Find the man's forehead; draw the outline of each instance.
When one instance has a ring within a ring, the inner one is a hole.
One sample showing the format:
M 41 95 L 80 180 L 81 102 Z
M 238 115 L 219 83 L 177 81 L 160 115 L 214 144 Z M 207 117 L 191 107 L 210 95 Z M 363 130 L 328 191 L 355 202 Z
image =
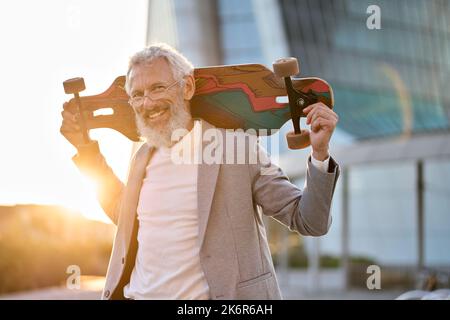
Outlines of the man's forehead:
M 165 82 L 173 80 L 172 71 L 168 63 L 165 59 L 161 58 L 157 58 L 150 62 L 137 65 L 132 68 L 130 75 L 131 85 L 146 85 L 158 82 Z

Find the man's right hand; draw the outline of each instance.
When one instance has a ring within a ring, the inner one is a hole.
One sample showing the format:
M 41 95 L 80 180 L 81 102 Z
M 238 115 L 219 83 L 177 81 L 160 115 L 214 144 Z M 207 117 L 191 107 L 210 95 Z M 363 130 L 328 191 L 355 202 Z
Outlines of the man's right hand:
M 69 111 L 69 102 L 65 102 L 63 105 L 63 109 L 65 109 L 61 112 L 62 118 L 62 124 L 60 130 L 60 132 L 77 150 L 80 145 L 85 145 L 84 139 L 78 123 L 79 113 L 75 114 Z

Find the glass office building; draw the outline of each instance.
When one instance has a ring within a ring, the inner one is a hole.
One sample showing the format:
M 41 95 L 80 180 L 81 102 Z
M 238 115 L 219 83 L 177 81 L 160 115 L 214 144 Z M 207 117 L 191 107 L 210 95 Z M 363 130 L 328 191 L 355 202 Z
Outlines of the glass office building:
M 333 204 L 333 225 L 328 235 L 320 239 L 320 254 L 339 258 L 338 266 L 352 257 L 359 257 L 380 265 L 416 270 L 424 268 L 448 268 L 450 264 L 450 192 L 450 130 L 450 92 L 447 88 L 450 78 L 450 1 L 442 0 L 423 1 L 419 0 L 374 1 L 360 0 L 216 0 L 213 7 L 218 53 L 214 60 L 216 64 L 261 63 L 270 66 L 273 59 L 285 55 L 294 56 L 300 59 L 302 77 L 314 76 L 326 79 L 334 87 L 335 109 L 341 119 L 333 137 L 332 154 L 340 164 L 343 173 L 338 184 Z M 302 187 L 307 152 L 289 151 L 281 134 L 280 147 L 283 167 L 293 181 Z M 369 29 L 367 20 L 380 17 L 380 29 Z M 299 242 L 306 247 L 307 253 L 317 246 L 306 238 Z M 275 255 L 279 247 L 276 234 L 273 243 Z M 372 5 L 376 5 L 380 15 L 375 17 Z M 288 123 L 280 132 L 285 133 L 291 127 Z M 178 26 L 179 36 L 183 37 L 182 27 Z M 292 247 L 298 246 L 289 240 Z
M 375 2 L 371 1 L 332 0 L 310 1 L 280 0 L 288 41 L 293 56 L 302 57 L 302 76 L 318 76 L 328 80 L 332 85 L 335 95 L 335 109 L 340 117 L 339 128 L 354 138 L 354 143 L 375 144 L 380 141 L 387 146 L 376 151 L 390 153 L 389 142 L 399 138 L 408 139 L 419 136 L 425 138 L 438 134 L 449 139 L 450 94 L 447 88 L 450 75 L 450 3 L 446 1 L 422 1 L 418 0 L 376 1 L 381 13 L 381 29 L 370 30 L 365 23 L 372 12 L 367 13 L 367 8 Z M 450 158 L 442 157 L 441 150 L 431 150 L 420 158 L 385 157 L 390 161 L 363 161 L 346 167 L 348 174 L 349 253 L 367 255 L 382 264 L 413 265 L 421 259 L 424 266 L 450 265 L 450 224 L 450 188 L 446 182 L 450 176 Z M 417 183 L 419 171 L 421 176 L 423 191 L 423 251 L 418 250 Z M 338 193 L 333 212 L 339 222 L 342 204 Z M 324 239 L 323 250 L 337 251 L 336 242 Z M 343 229 L 335 228 L 331 230 L 330 240 L 338 232 Z M 416 167 L 419 161 L 423 167 L 420 172 Z

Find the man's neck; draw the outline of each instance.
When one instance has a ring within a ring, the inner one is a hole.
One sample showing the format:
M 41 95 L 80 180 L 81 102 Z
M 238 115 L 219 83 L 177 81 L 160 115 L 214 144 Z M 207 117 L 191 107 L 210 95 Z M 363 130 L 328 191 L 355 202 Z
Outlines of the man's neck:
M 186 128 L 188 131 L 188 132 L 192 131 L 192 130 L 194 126 L 194 119 L 191 119 L 188 124 Z
M 185 136 L 189 134 L 193 129 L 194 128 L 195 120 L 193 119 L 191 119 L 188 123 L 186 127 L 184 128 L 187 130 L 186 134 L 178 138 L 178 140 L 174 141 L 172 141 L 170 147 L 168 147 L 169 149 L 173 147 L 176 144 L 185 138 Z

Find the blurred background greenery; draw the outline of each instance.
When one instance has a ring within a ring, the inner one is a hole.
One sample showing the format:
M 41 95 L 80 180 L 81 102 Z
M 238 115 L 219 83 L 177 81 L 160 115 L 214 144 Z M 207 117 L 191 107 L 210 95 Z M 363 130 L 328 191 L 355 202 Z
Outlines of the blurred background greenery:
M 68 265 L 76 265 L 80 267 L 81 275 L 88 275 L 105 276 L 114 236 L 115 227 L 113 225 L 87 219 L 77 212 L 71 211 L 58 206 L 32 205 L 0 206 L 0 294 L 29 290 L 45 287 L 65 285 L 66 281 L 70 274 L 66 273 Z

